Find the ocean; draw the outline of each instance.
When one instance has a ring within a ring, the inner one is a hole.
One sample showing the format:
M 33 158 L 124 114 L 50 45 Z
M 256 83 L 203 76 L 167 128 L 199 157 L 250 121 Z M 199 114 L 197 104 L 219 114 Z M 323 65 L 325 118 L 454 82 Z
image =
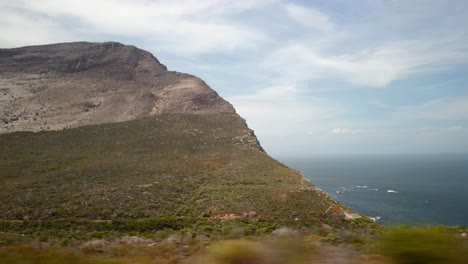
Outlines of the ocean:
M 295 169 L 300 171 L 316 186 L 326 191 L 337 201 L 365 215 L 373 217 L 379 222 L 385 224 L 432 224 L 461 225 L 468 226 L 468 155 L 357 155 L 355 156 L 318 156 L 294 158 L 290 157 L 280 157 L 278 160 Z

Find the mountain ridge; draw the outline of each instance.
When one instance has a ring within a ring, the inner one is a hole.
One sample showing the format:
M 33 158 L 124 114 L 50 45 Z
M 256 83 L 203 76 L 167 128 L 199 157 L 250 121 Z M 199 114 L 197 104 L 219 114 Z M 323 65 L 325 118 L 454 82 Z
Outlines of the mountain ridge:
M 223 99 L 202 80 L 192 75 L 171 71 L 149 52 L 130 46 L 114 42 L 95 43 L 85 42 L 74 42 L 7 49 L 0 49 L 0 120 L 4 124 L 0 128 L 0 132 L 55 130 L 92 124 L 119 122 L 165 113 L 178 113 L 205 114 L 221 112 L 235 112 L 234 107 Z

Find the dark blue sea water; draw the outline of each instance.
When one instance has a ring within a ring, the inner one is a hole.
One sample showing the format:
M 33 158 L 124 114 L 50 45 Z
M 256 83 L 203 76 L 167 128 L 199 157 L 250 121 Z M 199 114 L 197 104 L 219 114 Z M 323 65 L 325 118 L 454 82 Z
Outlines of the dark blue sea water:
M 300 170 L 314 185 L 325 190 L 337 201 L 365 215 L 376 217 L 380 217 L 379 222 L 386 224 L 427 224 L 468 225 L 468 155 L 388 155 L 366 156 L 361 155 L 357 156 L 315 156 L 304 158 L 278 158 L 290 167 Z

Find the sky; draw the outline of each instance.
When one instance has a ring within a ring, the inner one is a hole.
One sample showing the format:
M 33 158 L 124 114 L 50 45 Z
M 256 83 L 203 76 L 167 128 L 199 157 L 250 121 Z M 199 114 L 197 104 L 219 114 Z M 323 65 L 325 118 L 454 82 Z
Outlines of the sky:
M 281 0 L 242 0 L 238 1 L 208 0 L 161 1 L 139 0 L 68 0 L 0 0 L 0 48 L 73 41 L 116 41 L 148 50 L 170 69 L 193 74 L 203 79 L 224 98 L 231 102 L 253 130 L 268 153 L 274 156 L 290 156 L 352 154 L 468 153 L 468 15 L 468 1 L 460 0 L 352 0 L 291 1 Z

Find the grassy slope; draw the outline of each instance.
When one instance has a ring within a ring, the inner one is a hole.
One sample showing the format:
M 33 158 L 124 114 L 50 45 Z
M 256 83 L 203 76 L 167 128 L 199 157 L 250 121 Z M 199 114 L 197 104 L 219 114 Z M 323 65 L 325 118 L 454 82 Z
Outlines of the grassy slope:
M 342 220 L 338 216 L 342 209 L 324 194 L 316 190 L 297 172 L 274 160 L 255 146 L 256 140 L 237 114 L 218 114 L 214 115 L 165 115 L 127 122 L 96 125 L 58 131 L 34 133 L 24 132 L 0 135 L 0 185 L 3 189 L 0 193 L 0 220 L 37 220 L 75 218 L 98 220 L 104 219 L 163 217 L 167 216 L 224 218 L 245 216 L 278 220 L 284 223 L 298 221 L 314 224 L 325 221 L 331 224 L 340 224 Z

